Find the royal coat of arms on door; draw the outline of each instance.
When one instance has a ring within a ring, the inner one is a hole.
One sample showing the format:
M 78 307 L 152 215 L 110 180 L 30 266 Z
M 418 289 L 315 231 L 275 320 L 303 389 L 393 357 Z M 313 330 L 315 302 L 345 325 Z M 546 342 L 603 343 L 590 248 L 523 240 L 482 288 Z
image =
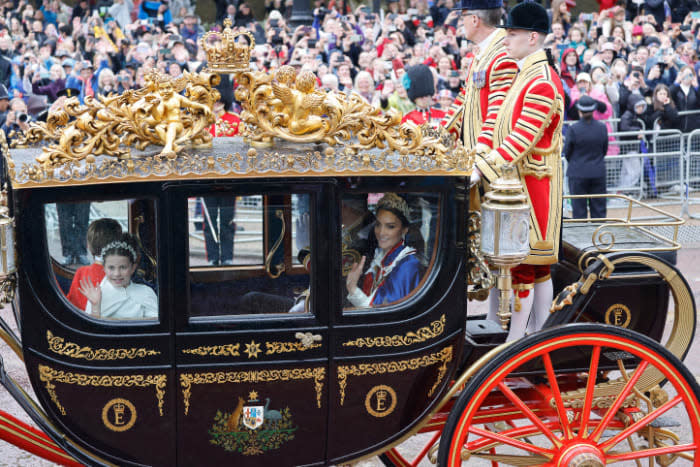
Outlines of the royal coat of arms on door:
M 294 425 L 289 407 L 279 410 L 270 408 L 271 400 L 267 397 L 264 404 L 256 391 L 251 391 L 248 396 L 248 400 L 238 397 L 235 406 L 231 412 L 217 411 L 214 418 L 214 423 L 209 432 L 212 437 L 210 442 L 221 447 L 226 451 L 242 453 L 244 455 L 254 455 L 261 454 L 266 451 L 278 449 L 285 443 L 294 439 L 294 432 L 299 428 Z

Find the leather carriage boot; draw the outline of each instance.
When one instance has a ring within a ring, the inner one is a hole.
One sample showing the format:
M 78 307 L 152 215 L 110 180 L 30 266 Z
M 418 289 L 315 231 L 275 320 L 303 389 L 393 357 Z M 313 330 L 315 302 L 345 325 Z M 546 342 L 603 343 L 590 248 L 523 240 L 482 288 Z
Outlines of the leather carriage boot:
M 532 308 L 531 317 L 528 324 L 527 331 L 528 334 L 541 330 L 545 322 L 549 316 L 549 311 L 551 307 L 553 299 L 553 284 L 551 278 L 546 281 L 545 282 L 535 283 L 533 291 L 534 295 L 534 300 Z

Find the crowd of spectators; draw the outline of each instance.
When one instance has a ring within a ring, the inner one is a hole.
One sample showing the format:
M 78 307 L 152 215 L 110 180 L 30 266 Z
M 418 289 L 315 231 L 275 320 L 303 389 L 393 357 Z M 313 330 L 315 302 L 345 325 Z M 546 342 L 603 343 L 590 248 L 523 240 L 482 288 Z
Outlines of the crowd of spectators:
M 81 0 L 72 8 L 58 0 L 8 0 L 0 6 L 0 98 L 0 122 L 6 131 L 15 128 L 26 129 L 27 122 L 51 105 L 60 106 L 65 95 L 92 96 L 144 86 L 144 74 L 152 67 L 174 76 L 203 68 L 206 57 L 197 41 L 205 31 L 188 0 Z M 265 18 L 257 21 L 249 4 L 242 1 L 216 0 L 216 22 L 206 28 L 221 28 L 222 19 L 231 18 L 235 30 L 248 30 L 256 37 L 251 66 L 265 72 L 286 64 L 316 72 L 321 88 L 357 92 L 369 102 L 385 110 L 392 108 L 405 114 L 414 108 L 402 81 L 406 67 L 422 63 L 430 66 L 435 78 L 434 107 L 446 109 L 458 93 L 474 54 L 473 45 L 465 39 L 459 11 L 452 10 L 454 0 L 390 0 L 376 13 L 367 4 L 351 8 L 351 0 L 313 0 L 313 24 L 292 27 L 289 20 L 292 10 L 291 0 L 267 0 Z M 575 103 L 583 94 L 605 103 L 605 111 L 593 114 L 598 120 L 632 113 L 647 124 L 687 131 L 699 127 L 700 119 L 693 116 L 679 116 L 678 111 L 700 109 L 698 46 L 700 42 L 700 0 L 629 0 L 618 5 L 614 0 L 599 0 L 601 10 L 573 15 L 570 10 L 572 0 L 550 0 L 551 32 L 545 42 L 560 62 L 560 71 L 567 95 L 567 118 L 577 118 Z M 224 89 L 224 100 L 237 111 L 232 92 Z M 647 106 L 636 105 L 643 98 Z

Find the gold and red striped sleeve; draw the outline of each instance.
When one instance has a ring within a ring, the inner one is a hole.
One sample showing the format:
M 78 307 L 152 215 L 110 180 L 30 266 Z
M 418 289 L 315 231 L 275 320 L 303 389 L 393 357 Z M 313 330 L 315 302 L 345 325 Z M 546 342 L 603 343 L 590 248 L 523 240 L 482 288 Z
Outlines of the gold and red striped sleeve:
M 501 145 L 487 154 L 476 154 L 476 165 L 487 181 L 491 182 L 500 175 L 500 167 L 507 162 L 518 161 L 532 151 L 541 138 L 551 120 L 557 106 L 555 102 L 557 91 L 553 83 L 548 82 L 540 76 L 531 83 L 523 96 L 521 109 L 518 117 L 510 132 L 503 140 Z M 510 122 L 502 123 L 511 125 Z
M 446 128 L 450 133 L 454 134 L 457 139 L 461 138 L 461 128 L 463 117 L 466 88 L 462 88 L 449 108 L 444 119 L 440 123 L 440 125 Z
M 506 95 L 512 85 L 518 70 L 517 63 L 503 51 L 494 61 L 489 76 L 489 90 L 487 106 L 487 112 L 482 125 L 481 131 L 477 139 L 477 143 L 484 144 L 490 148 L 493 141 L 493 133 L 496 119 Z

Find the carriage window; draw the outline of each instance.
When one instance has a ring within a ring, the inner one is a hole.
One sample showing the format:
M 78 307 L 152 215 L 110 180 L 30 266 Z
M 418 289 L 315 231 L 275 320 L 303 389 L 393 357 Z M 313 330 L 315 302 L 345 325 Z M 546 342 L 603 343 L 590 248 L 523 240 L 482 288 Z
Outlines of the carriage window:
M 46 204 L 44 210 L 48 248 L 56 283 L 69 302 L 83 312 L 97 318 L 108 320 L 156 319 L 158 315 L 155 215 L 155 203 L 151 200 L 130 199 L 115 201 Z
M 345 309 L 377 308 L 405 300 L 419 290 L 432 262 L 436 248 L 439 213 L 439 194 L 429 193 L 388 193 L 347 193 L 343 195 L 341 207 L 342 237 L 342 271 L 345 288 Z
M 311 248 L 311 194 L 283 194 L 275 195 L 247 194 L 243 196 L 216 193 L 210 196 L 188 197 L 190 289 L 190 308 L 192 316 L 235 315 L 308 312 L 312 297 L 309 288 L 309 276 Z

